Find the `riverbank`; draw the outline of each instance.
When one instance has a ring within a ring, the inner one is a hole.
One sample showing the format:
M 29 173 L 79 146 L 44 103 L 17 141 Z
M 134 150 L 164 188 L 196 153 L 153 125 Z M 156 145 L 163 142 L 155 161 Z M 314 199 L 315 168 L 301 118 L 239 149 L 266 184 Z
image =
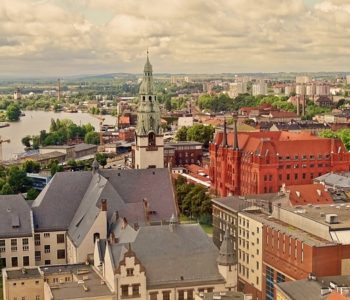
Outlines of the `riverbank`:
M 51 119 L 70 119 L 76 124 L 81 126 L 90 123 L 97 131 L 99 128 L 101 120 L 100 116 L 81 112 L 75 113 L 45 111 L 35 111 L 28 110 L 24 111 L 25 115 L 17 122 L 12 122 L 9 127 L 0 128 L 0 135 L 2 139 L 10 139 L 11 142 L 2 145 L 3 160 L 8 160 L 12 158 L 12 154 L 23 152 L 25 147 L 21 142 L 22 138 L 28 135 L 30 136 L 39 134 L 41 130 L 49 130 L 51 123 Z M 116 124 L 116 118 L 109 115 L 104 115 L 104 124 Z

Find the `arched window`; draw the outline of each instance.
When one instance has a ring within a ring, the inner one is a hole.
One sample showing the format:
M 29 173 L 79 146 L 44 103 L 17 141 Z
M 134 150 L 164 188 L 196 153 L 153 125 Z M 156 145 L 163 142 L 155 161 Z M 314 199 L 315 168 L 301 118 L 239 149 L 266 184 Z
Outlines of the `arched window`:
M 100 234 L 98 233 L 94 233 L 93 237 L 94 245 L 96 241 L 98 239 L 100 239 Z
M 149 100 L 152 101 L 152 96 L 149 96 Z
M 156 144 L 156 138 L 154 132 L 150 132 L 148 135 L 148 145 L 151 146 L 155 146 Z
M 145 101 L 146 97 L 144 96 L 143 95 L 142 100 Z

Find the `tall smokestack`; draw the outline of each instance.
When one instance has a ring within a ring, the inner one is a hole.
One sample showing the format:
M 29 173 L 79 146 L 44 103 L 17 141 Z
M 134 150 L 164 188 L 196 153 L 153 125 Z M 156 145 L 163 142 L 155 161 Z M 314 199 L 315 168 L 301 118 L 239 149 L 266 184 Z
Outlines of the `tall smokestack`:
M 57 100 L 60 101 L 61 87 L 61 83 L 59 78 L 57 81 L 57 88 L 58 92 L 57 96 Z
M 302 96 L 297 95 L 296 98 L 297 113 L 298 117 L 300 114 L 300 97 Z

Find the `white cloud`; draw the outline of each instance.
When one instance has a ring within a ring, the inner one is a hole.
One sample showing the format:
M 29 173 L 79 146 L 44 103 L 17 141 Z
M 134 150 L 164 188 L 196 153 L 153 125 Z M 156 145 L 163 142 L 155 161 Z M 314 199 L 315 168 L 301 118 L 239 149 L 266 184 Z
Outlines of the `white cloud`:
M 146 49 L 150 49 L 155 71 L 164 72 L 211 72 L 335 70 L 350 69 L 350 48 L 348 22 L 350 15 L 350 5 L 341 0 L 324 0 L 312 7 L 305 5 L 304 0 L 170 0 L 154 0 L 150 1 L 128 0 L 73 0 L 32 1 L 28 0 L 2 0 L 0 4 L 0 66 L 4 74 L 17 73 L 20 67 L 13 68 L 13 64 L 23 64 L 23 72 L 34 74 L 39 71 L 41 74 L 98 72 L 141 71 Z M 93 20 L 99 12 L 101 16 L 107 16 L 104 22 Z

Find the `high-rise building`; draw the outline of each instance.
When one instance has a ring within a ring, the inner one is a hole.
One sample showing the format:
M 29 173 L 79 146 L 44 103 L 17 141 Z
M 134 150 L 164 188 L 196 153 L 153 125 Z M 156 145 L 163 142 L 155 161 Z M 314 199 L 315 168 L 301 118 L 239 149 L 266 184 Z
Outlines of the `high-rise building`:
M 229 87 L 229 91 L 228 93 L 231 98 L 235 98 L 236 97 L 240 94 L 241 94 L 247 93 L 247 83 L 245 82 L 236 82 L 234 83 L 230 83 Z
M 347 84 L 350 84 L 350 74 L 346 76 L 346 80 Z
M 311 80 L 309 76 L 296 76 L 296 83 L 299 84 L 305 84 L 310 82 Z
M 253 96 L 262 95 L 266 95 L 267 93 L 267 85 L 264 81 L 260 81 L 260 82 L 253 84 L 252 89 L 252 94 Z
M 308 85 L 307 83 L 306 90 L 306 95 L 311 97 L 315 96 L 316 92 L 316 85 L 313 83 L 309 83 Z
M 160 111 L 154 90 L 152 68 L 147 53 L 147 60 L 145 65 L 143 79 L 139 91 L 140 98 L 137 113 L 136 139 L 133 148 L 133 164 L 135 169 L 156 168 L 164 168 L 164 138 L 161 126 Z
M 290 96 L 290 94 L 295 92 L 295 85 L 289 85 L 285 86 L 285 94 L 286 96 Z
M 303 84 L 299 84 L 297 85 L 296 86 L 296 94 L 298 95 L 302 95 L 303 97 L 306 93 L 306 86 Z
M 322 84 L 317 84 L 316 87 L 316 95 L 319 96 L 329 96 L 330 94 L 330 86 L 328 84 L 324 84 L 320 83 Z

